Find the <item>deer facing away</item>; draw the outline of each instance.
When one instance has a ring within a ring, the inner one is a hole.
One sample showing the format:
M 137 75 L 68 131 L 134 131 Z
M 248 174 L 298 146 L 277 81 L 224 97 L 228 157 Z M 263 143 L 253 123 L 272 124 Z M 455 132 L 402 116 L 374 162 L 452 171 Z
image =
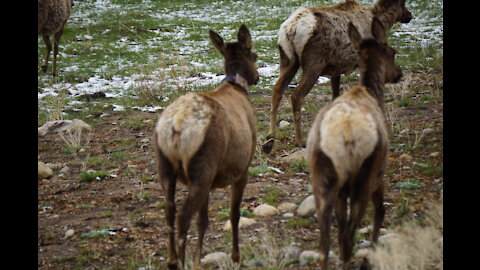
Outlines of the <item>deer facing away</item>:
M 398 82 L 402 75 L 400 68 L 394 64 L 395 50 L 387 45 L 385 29 L 381 21 L 374 17 L 372 24 L 372 30 L 373 38 L 362 39 L 362 35 L 352 23 L 349 24 L 348 34 L 353 46 L 358 50 L 360 75 L 360 85 L 356 86 L 333 101 L 319 112 L 308 135 L 307 146 L 307 155 L 311 172 L 311 180 L 316 206 L 316 210 L 320 231 L 320 251 L 323 269 L 327 269 L 328 259 L 330 227 L 333 209 L 335 213 L 339 229 L 338 240 L 340 248 L 340 257 L 346 266 L 351 258 L 355 231 L 364 214 L 370 199 L 374 206 L 374 218 L 372 242 L 377 243 L 380 227 L 383 221 L 385 211 L 383 203 L 384 185 L 382 178 L 385 171 L 388 146 L 387 133 L 383 111 L 383 102 L 384 84 Z M 347 216 L 347 197 L 349 201 L 350 212 Z
M 252 45 L 250 33 L 246 26 L 242 24 L 238 33 L 238 42 L 225 43 L 217 33 L 210 31 L 210 38 L 215 48 L 223 55 L 226 77 L 221 85 L 215 90 L 201 93 L 190 93 L 177 99 L 166 108 L 159 118 L 154 131 L 154 143 L 159 179 L 166 196 L 165 212 L 168 229 L 168 265 L 170 269 L 184 268 L 186 239 L 192 216 L 198 212 L 198 237 L 194 261 L 194 269 L 200 265 L 203 239 L 208 223 L 208 212 L 209 192 L 215 189 L 231 186 L 230 217 L 233 238 L 231 259 L 237 263 L 240 257 L 239 252 L 238 226 L 240 215 L 240 205 L 247 179 L 247 170 L 256 149 L 256 120 L 247 92 L 248 86 L 257 82 L 259 77 L 255 64 L 258 55 L 251 51 Z M 187 187 L 188 193 L 176 218 L 177 222 L 178 237 L 175 239 L 175 189 L 177 180 Z
M 378 0 L 373 7 L 368 7 L 358 3 L 354 0 L 347 0 L 334 6 L 328 7 L 302 7 L 296 10 L 280 27 L 279 31 L 278 46 L 280 54 L 280 75 L 273 88 L 269 132 L 267 136 L 267 141 L 263 146 L 263 151 L 268 154 L 273 148 L 276 131 L 277 113 L 284 91 L 300 67 L 303 71 L 299 84 L 291 95 L 291 100 L 295 133 L 295 146 L 304 146 L 301 125 L 301 108 L 304 98 L 315 84 L 319 76 L 324 75 L 330 76 L 334 100 L 339 95 L 341 74 L 350 74 L 356 67 L 358 57 L 348 37 L 347 31 L 349 22 L 353 22 L 364 37 L 371 37 L 370 28 L 371 21 L 375 15 L 388 30 L 397 22 L 407 23 L 412 19 L 412 15 L 405 6 L 405 0 Z
M 38 0 L 38 35 L 42 35 L 46 48 L 46 54 L 44 62 L 41 68 L 44 73 L 46 73 L 48 66 L 48 62 L 52 48 L 49 36 L 54 35 L 53 59 L 52 62 L 52 75 L 57 76 L 56 65 L 59 43 L 64 30 L 64 26 L 70 15 L 73 4 L 73 1 L 69 0 Z

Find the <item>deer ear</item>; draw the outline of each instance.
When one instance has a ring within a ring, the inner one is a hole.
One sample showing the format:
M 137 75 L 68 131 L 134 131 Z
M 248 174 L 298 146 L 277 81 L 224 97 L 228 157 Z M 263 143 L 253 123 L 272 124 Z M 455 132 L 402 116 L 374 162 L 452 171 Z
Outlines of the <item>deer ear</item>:
M 224 42 L 222 38 L 215 32 L 211 30 L 209 30 L 209 35 L 213 45 L 216 49 L 218 51 L 223 55 L 224 53 Z
M 250 49 L 252 48 L 251 36 L 249 31 L 247 27 L 243 24 L 240 27 L 238 34 L 238 39 L 239 43 L 243 45 L 245 48 Z
M 372 23 L 372 34 L 375 39 L 380 43 L 382 44 L 386 44 L 387 43 L 386 34 L 386 30 L 384 26 L 381 22 L 377 17 L 374 17 Z
M 350 22 L 348 28 L 348 34 L 350 41 L 355 49 L 358 50 L 362 39 L 361 35 L 358 31 L 356 27 L 354 26 L 352 22 Z

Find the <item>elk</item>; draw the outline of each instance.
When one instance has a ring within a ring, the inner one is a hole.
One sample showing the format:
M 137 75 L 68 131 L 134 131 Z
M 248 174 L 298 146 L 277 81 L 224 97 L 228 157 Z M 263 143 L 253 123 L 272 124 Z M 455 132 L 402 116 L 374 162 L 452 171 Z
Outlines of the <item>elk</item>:
M 73 1 L 69 0 L 38 0 L 38 35 L 42 35 L 46 48 L 46 54 L 44 62 L 41 68 L 44 73 L 47 71 L 50 54 L 52 48 L 50 40 L 50 36 L 54 34 L 53 60 L 52 61 L 52 75 L 57 76 L 56 65 L 57 55 L 61 37 L 63 35 L 64 27 L 71 13 L 71 8 L 73 5 Z
M 242 24 L 237 34 L 239 42 L 225 43 L 215 31 L 209 30 L 210 39 L 216 50 L 223 55 L 226 76 L 219 87 L 212 91 L 200 93 L 190 93 L 178 98 L 165 109 L 159 118 L 154 131 L 154 142 L 159 180 L 166 195 L 165 209 L 168 232 L 168 269 L 184 269 L 186 238 L 192 216 L 198 212 L 198 237 L 194 261 L 194 269 L 199 267 L 204 235 L 208 224 L 208 211 L 209 193 L 215 189 L 230 186 L 230 218 L 233 238 L 231 259 L 235 262 L 240 260 L 239 247 L 238 226 L 240 215 L 240 204 L 247 181 L 248 167 L 255 152 L 256 144 L 256 121 L 247 90 L 249 85 L 255 84 L 259 78 L 255 64 L 257 56 L 252 50 L 251 36 L 246 26 Z M 176 218 L 177 222 L 178 236 L 175 241 L 175 187 L 178 180 L 187 187 L 188 193 Z
M 319 76 L 324 75 L 330 76 L 333 95 L 332 100 L 339 96 L 340 90 L 340 80 L 341 74 L 350 74 L 356 67 L 358 57 L 348 38 L 347 31 L 349 22 L 354 22 L 361 34 L 365 37 L 371 37 L 369 30 L 371 22 L 374 16 L 378 18 L 388 30 L 397 22 L 408 23 L 413 17 L 405 6 L 405 0 L 380 0 L 371 8 L 358 3 L 354 0 L 347 0 L 332 7 L 302 7 L 296 10 L 280 27 L 278 36 L 278 45 L 280 56 L 280 75 L 273 88 L 269 132 L 266 138 L 267 140 L 263 146 L 263 151 L 268 154 L 273 148 L 276 131 L 277 113 L 284 91 L 292 80 L 297 71 L 301 67 L 303 72 L 298 85 L 291 95 L 291 100 L 295 133 L 295 146 L 304 146 L 301 124 L 301 108 L 304 99 L 316 82 Z
M 348 34 L 353 46 L 358 52 L 359 57 L 360 83 L 325 107 L 317 115 L 308 136 L 307 143 L 307 155 L 311 172 L 311 181 L 315 199 L 317 219 L 319 223 L 320 235 L 319 246 L 323 269 L 327 269 L 328 259 L 331 216 L 334 208 L 339 228 L 338 240 L 340 248 L 340 257 L 346 266 L 351 258 L 355 231 L 365 213 L 369 200 L 374 204 L 374 218 L 372 243 L 377 243 L 380 229 L 385 213 L 383 202 L 384 190 L 383 176 L 385 171 L 388 146 L 387 135 L 383 110 L 384 98 L 384 84 L 398 82 L 402 75 L 400 68 L 394 64 L 395 50 L 387 44 L 385 28 L 379 19 L 374 17 L 371 27 L 373 38 L 362 39 L 362 35 L 353 24 L 349 23 Z M 349 199 L 349 214 L 347 214 L 347 199 Z

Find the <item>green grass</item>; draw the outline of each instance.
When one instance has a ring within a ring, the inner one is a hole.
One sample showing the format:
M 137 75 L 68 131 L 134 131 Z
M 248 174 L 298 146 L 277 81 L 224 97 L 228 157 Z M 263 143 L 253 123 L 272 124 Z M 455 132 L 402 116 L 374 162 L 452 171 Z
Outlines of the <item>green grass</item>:
M 99 179 L 103 179 L 109 176 L 110 176 L 110 174 L 106 172 L 102 171 L 85 171 L 87 172 L 83 172 L 79 175 L 79 179 L 83 182 L 91 182 L 92 180 Z

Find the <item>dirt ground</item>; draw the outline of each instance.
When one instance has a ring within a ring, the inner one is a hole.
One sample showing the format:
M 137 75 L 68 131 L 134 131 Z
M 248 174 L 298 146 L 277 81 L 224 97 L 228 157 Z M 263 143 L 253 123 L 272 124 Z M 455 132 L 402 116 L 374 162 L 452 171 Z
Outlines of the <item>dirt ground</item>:
M 74 153 L 66 151 L 64 141 L 56 135 L 39 136 L 38 149 L 39 162 L 58 164 L 52 178 L 39 180 L 38 189 L 38 269 L 139 269 L 148 265 L 155 269 L 166 269 L 166 229 L 163 206 L 164 196 L 156 177 L 151 136 L 158 113 L 134 111 L 129 113 L 110 113 L 103 117 L 94 116 L 91 140 L 84 150 Z M 385 199 L 386 215 L 383 226 L 388 229 L 398 224 L 404 218 L 420 218 L 428 202 L 438 202 L 443 191 L 443 104 L 436 102 L 426 103 L 412 103 L 408 106 L 398 107 L 396 113 L 397 123 L 406 123 L 396 135 L 390 136 L 389 163 L 385 177 L 386 189 Z M 264 162 L 285 172 L 281 174 L 271 172 L 258 176 L 250 176 L 241 207 L 250 210 L 262 203 L 268 189 L 274 186 L 285 193 L 277 195 L 278 202 L 299 203 L 310 194 L 308 169 L 294 168 L 292 162 L 285 161 L 285 157 L 301 149 L 293 147 L 293 125 L 289 125 L 291 134 L 282 138 L 270 154 L 254 160 L 252 167 Z M 254 217 L 257 223 L 240 231 L 241 245 L 255 245 L 263 235 L 269 234 L 278 239 L 293 242 L 303 250 L 317 250 L 319 230 L 313 216 L 297 226 L 293 221 L 302 219 L 296 216 L 287 219 L 280 214 L 272 217 Z M 227 220 L 221 215 L 229 205 L 229 189 L 220 189 L 210 195 L 209 217 L 210 221 L 204 243 L 204 255 L 214 251 L 231 252 L 231 235 L 222 229 Z M 261 93 L 252 93 L 259 123 L 267 124 L 271 96 Z M 89 169 L 108 172 L 112 176 L 86 181 L 80 179 L 80 174 Z M 195 222 L 189 232 L 187 256 L 191 256 L 196 236 Z M 421 182 L 421 187 L 412 189 L 400 188 L 397 184 L 413 180 Z M 315 112 L 303 111 L 303 121 L 307 129 L 315 116 Z M 336 238 L 336 222 L 334 217 L 331 249 L 339 254 Z M 186 191 L 183 186 L 177 185 L 177 204 L 181 203 Z M 109 235 L 93 237 L 87 233 L 109 228 Z M 372 211 L 368 209 L 360 227 L 369 226 Z M 283 110 L 290 111 L 289 96 L 287 92 L 282 103 Z M 307 104 L 316 102 L 316 94 L 310 94 L 306 100 Z M 428 134 L 420 138 L 420 132 L 429 126 Z M 65 232 L 74 229 L 73 235 L 66 237 Z M 68 172 L 59 173 L 65 165 L 69 168 Z M 266 136 L 266 127 L 261 133 L 260 139 Z M 418 146 L 404 150 L 418 141 Z M 298 269 L 299 264 L 292 264 L 291 268 Z M 416 93 L 416 100 L 425 93 Z M 316 263 L 312 263 L 306 267 L 315 268 Z

